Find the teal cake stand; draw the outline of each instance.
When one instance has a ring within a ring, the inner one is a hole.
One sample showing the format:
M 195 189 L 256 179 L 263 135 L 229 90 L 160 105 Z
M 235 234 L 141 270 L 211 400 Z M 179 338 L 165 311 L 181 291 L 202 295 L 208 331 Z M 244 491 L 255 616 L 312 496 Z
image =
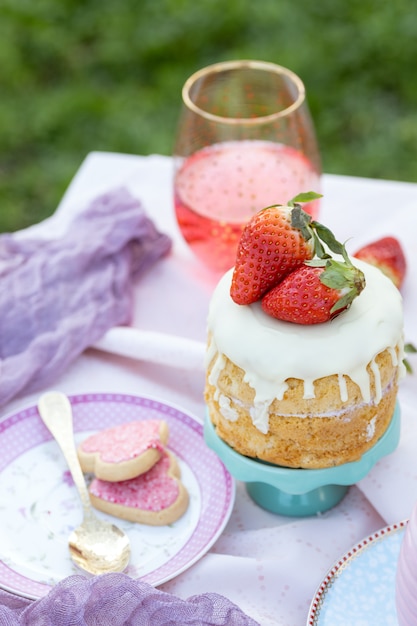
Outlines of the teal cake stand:
M 400 408 L 397 404 L 389 427 L 381 439 L 357 461 L 329 468 L 319 469 L 294 469 L 277 466 L 239 454 L 219 438 L 207 414 L 204 425 L 204 435 L 207 445 L 216 453 L 233 476 L 246 484 L 246 488 L 253 501 L 263 508 L 274 513 L 288 516 L 301 517 L 308 516 L 323 512 L 333 507 L 341 501 L 350 486 L 362 479 L 380 459 L 394 451 L 398 444 L 400 436 Z

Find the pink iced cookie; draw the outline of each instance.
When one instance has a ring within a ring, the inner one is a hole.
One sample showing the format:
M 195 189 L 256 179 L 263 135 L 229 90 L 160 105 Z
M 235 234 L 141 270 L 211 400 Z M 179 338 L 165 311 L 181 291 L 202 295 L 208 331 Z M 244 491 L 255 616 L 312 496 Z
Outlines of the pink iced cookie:
M 91 472 L 101 479 L 114 482 L 131 479 L 149 470 L 161 457 L 164 447 L 168 440 L 169 432 L 167 423 L 162 420 L 145 420 L 126 423 L 115 427 L 109 428 L 92 435 L 82 442 L 78 448 L 78 455 L 83 472 Z
M 188 506 L 189 498 L 188 493 L 180 480 L 180 469 L 176 460 L 172 453 L 165 451 L 159 461 L 147 472 L 130 480 L 115 482 L 104 481 L 96 478 L 92 482 L 89 488 L 90 498 L 94 507 L 108 514 L 131 521 L 151 525 L 166 525 L 172 523 L 184 514 Z

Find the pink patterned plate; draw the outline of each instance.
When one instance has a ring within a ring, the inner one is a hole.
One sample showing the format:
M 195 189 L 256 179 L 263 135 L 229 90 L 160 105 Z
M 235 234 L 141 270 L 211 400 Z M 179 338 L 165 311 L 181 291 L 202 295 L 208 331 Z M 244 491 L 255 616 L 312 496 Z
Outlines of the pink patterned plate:
M 51 587 L 67 576 L 81 572 L 73 565 L 69 556 L 67 542 L 70 531 L 81 522 L 82 512 L 79 499 L 61 452 L 40 418 L 36 407 L 31 407 L 6 418 L 0 424 L 0 587 L 16 594 L 35 599 L 46 595 Z M 117 524 L 130 536 L 132 555 L 127 574 L 156 586 L 171 579 L 188 568 L 207 552 L 222 532 L 231 514 L 235 493 L 234 481 L 215 453 L 206 446 L 203 437 L 203 426 L 196 419 L 177 408 L 154 399 L 120 394 L 88 394 L 69 397 L 73 408 L 75 437 L 77 443 L 98 430 L 133 420 L 165 419 L 169 426 L 170 434 L 168 446 L 178 458 L 182 474 L 182 480 L 190 495 L 190 504 L 184 516 L 173 524 L 165 527 L 154 527 L 117 520 Z M 113 519 L 99 512 L 102 518 Z

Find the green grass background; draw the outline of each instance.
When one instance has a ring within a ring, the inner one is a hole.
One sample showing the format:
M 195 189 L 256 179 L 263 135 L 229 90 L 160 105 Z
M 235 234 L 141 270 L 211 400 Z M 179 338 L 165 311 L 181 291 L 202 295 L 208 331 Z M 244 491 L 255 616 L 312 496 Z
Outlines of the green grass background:
M 141 154 L 170 154 L 180 107 L 180 93 L 183 82 L 192 72 L 210 63 L 237 58 L 252 58 L 275 62 L 288 67 L 300 75 L 305 84 L 321 150 L 324 172 L 417 182 L 417 6 L 413 0 L 386 2 L 377 0 L 7 0 L 0 0 L 0 231 L 12 231 L 38 221 L 52 213 L 85 156 L 93 149 Z

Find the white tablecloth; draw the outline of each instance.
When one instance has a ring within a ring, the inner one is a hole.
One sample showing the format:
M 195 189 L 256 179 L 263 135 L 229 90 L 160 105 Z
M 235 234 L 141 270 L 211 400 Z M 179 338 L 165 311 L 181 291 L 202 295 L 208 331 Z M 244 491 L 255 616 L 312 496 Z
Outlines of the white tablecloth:
M 238 484 L 235 507 L 225 531 L 210 551 L 188 570 L 161 587 L 184 598 L 206 591 L 215 591 L 228 597 L 262 625 L 303 626 L 306 622 L 309 606 L 316 589 L 334 562 L 354 544 L 381 527 L 407 518 L 417 498 L 417 458 L 416 373 L 402 380 L 400 395 L 402 430 L 400 445 L 394 453 L 381 460 L 359 484 L 351 487 L 348 494 L 337 507 L 319 516 L 297 519 L 278 516 L 258 508 L 248 497 L 243 485 Z M 195 260 L 182 240 L 175 223 L 172 200 L 172 162 L 170 158 L 156 155 L 145 157 L 107 153 L 91 153 L 85 160 L 53 217 L 30 230 L 46 236 L 61 232 L 75 211 L 82 210 L 88 200 L 102 192 L 124 184 L 144 203 L 145 208 L 160 229 L 169 234 L 174 240 L 173 254 L 157 264 L 141 279 L 136 288 L 134 326 L 141 329 L 163 332 L 204 342 L 207 308 L 214 281 L 210 273 Z M 402 183 L 329 175 L 325 175 L 323 181 L 323 198 L 320 220 L 334 230 L 340 240 L 349 240 L 348 247 L 351 251 L 380 236 L 392 234 L 400 239 L 408 259 L 408 274 L 403 290 L 405 310 L 405 339 L 417 345 L 417 326 L 415 320 L 417 305 L 417 262 L 414 258 L 415 236 L 417 229 L 417 184 Z M 204 374 L 202 370 L 190 371 L 113 355 L 89 348 L 53 386 L 69 394 L 108 391 L 156 397 L 184 408 L 202 421 L 204 412 L 203 398 Z M 38 393 L 12 402 L 1 411 L 1 417 L 37 402 Z M 411 355 L 410 360 L 417 372 L 417 359 Z

